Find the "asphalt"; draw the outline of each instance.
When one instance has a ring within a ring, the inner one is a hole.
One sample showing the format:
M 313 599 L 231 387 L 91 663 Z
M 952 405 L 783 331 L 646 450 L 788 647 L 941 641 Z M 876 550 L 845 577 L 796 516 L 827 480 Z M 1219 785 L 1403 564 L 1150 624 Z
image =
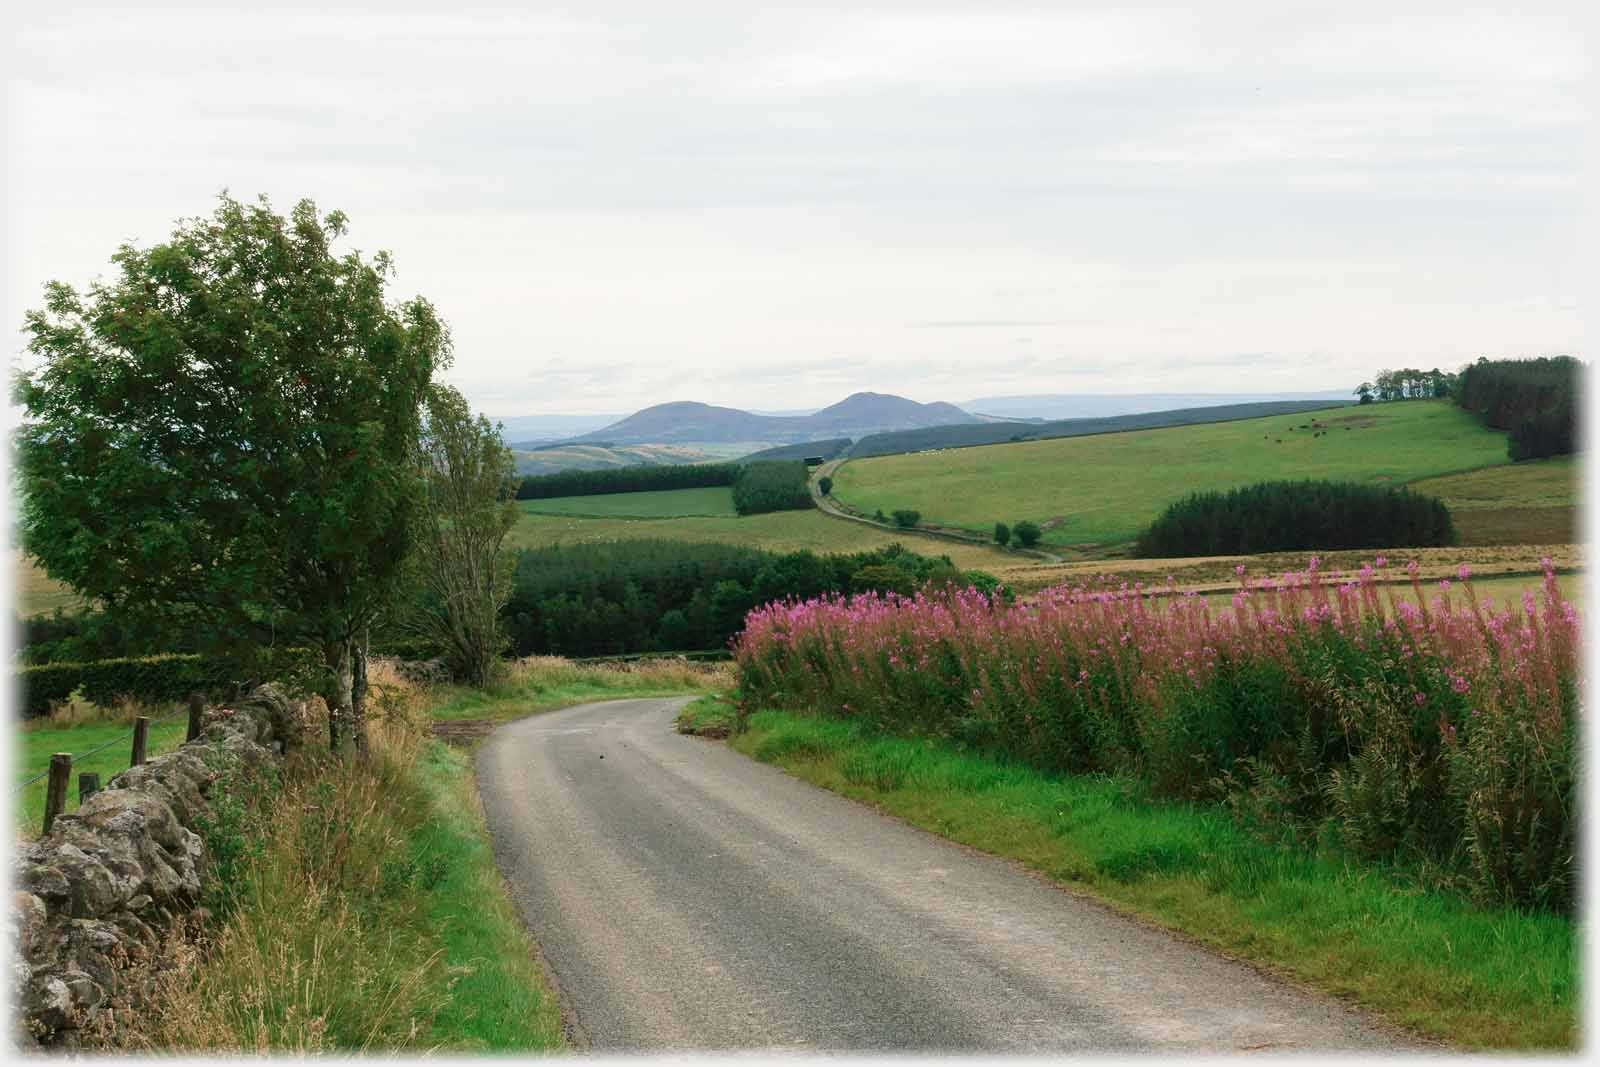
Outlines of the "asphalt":
M 520 720 L 495 730 L 477 751 L 478 780 L 497 859 L 557 986 L 574 1039 L 594 1051 L 772 1050 L 886 1052 L 1395 1052 L 1415 1048 L 1332 999 L 1304 992 L 1114 913 L 1002 861 L 944 841 L 705 740 L 673 731 L 680 699 L 594 703 Z

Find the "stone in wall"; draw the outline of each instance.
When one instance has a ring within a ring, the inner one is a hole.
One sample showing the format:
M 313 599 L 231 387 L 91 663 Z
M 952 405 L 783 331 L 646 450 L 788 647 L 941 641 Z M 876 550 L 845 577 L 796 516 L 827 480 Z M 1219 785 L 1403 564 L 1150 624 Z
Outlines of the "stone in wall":
M 275 761 L 299 743 L 305 719 L 305 706 L 264 685 L 239 702 L 205 711 L 201 736 L 177 750 L 115 776 L 75 812 L 57 817 L 48 836 L 18 845 L 10 926 L 19 1045 L 75 1048 L 135 998 L 130 969 L 151 961 L 163 937 L 199 904 L 208 876 L 208 853 L 196 826 L 221 765 L 254 770 Z

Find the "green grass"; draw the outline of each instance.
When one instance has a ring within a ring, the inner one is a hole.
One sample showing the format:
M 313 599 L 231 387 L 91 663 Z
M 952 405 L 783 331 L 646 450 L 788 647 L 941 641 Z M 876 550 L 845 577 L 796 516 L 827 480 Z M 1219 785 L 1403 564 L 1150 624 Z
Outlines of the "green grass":
M 1402 873 L 1355 866 L 1335 856 L 1269 845 L 1237 826 L 1222 810 L 1154 802 L 1130 781 L 1101 777 L 1053 777 L 1010 763 L 963 753 L 935 741 L 873 735 L 849 721 L 762 710 L 752 716 L 748 731 L 732 739 L 734 748 L 955 841 L 1014 860 L 1130 914 L 1186 934 L 1200 942 L 1339 995 L 1397 1024 L 1457 1046 L 1490 1049 L 1573 1049 L 1578 1035 L 1577 939 L 1574 923 L 1554 916 L 1479 909 L 1451 895 L 1422 888 Z
M 429 1044 L 454 1051 L 547 1051 L 564 1047 L 558 1005 L 539 972 L 536 950 L 508 896 L 489 843 L 468 757 L 435 740 L 424 747 L 417 771 L 418 783 L 431 805 L 429 818 L 414 830 L 406 849 L 415 869 L 440 872 L 427 889 L 423 907 L 426 923 L 437 933 L 444 956 L 443 982 L 448 996 L 433 1017 Z
M 17 744 L 14 781 L 19 784 L 47 769 L 52 755 L 57 752 L 84 753 L 109 743 L 103 751 L 86 759 L 74 758 L 68 794 L 67 812 L 77 811 L 79 776 L 83 773 L 99 773 L 102 788 L 116 774 L 130 767 L 132 719 L 118 717 L 70 725 L 58 725 L 47 719 L 35 720 L 12 733 Z M 13 820 L 17 829 L 30 837 L 41 833 L 47 783 L 43 778 L 13 794 Z M 152 723 L 147 739 L 147 757 L 154 758 L 183 744 L 188 718 L 185 712 L 162 724 Z
M 678 490 L 632 492 L 519 501 L 520 508 L 526 513 L 598 517 L 667 518 L 697 516 L 735 516 L 731 489 L 726 485 Z
M 685 706 L 676 717 L 676 727 L 679 733 L 719 738 L 729 736 L 736 726 L 736 707 L 721 693 L 712 693 L 703 696 Z
M 992 570 L 1016 564 L 1017 557 L 989 548 L 921 538 L 909 533 L 897 534 L 849 521 L 827 517 L 815 509 L 740 516 L 665 518 L 660 519 L 590 518 L 523 513 L 509 535 L 507 543 L 515 547 L 538 547 L 551 544 L 653 538 L 746 545 L 781 553 L 806 550 L 822 553 L 848 553 L 875 549 L 896 541 L 927 555 L 949 555 L 959 568 Z
M 849 461 L 835 472 L 833 495 L 859 512 L 914 508 L 930 523 L 989 533 L 996 521 L 1030 519 L 1044 526 L 1047 545 L 1114 544 L 1130 540 L 1171 502 L 1195 490 L 1221 490 L 1265 480 L 1311 478 L 1399 484 L 1433 475 L 1507 463 L 1505 437 L 1446 401 L 1416 401 L 1217 424 L 949 450 L 929 455 L 910 454 Z M 1328 427 L 1321 437 L 1304 427 L 1316 422 Z
M 1417 480 L 1411 484 L 1414 490 L 1439 497 L 1453 512 L 1490 508 L 1521 507 L 1571 507 L 1578 503 L 1582 486 L 1583 468 L 1579 456 L 1566 456 L 1540 460 L 1533 460 Z
M 623 664 L 585 665 L 554 657 L 535 657 L 507 665 L 503 675 L 484 690 L 455 686 L 441 690 L 428 705 L 427 714 L 437 721 L 481 720 L 507 721 L 545 710 L 599 700 L 662 697 L 710 691 L 724 685 L 731 669 L 728 663 L 693 664 L 672 660 L 650 659 Z

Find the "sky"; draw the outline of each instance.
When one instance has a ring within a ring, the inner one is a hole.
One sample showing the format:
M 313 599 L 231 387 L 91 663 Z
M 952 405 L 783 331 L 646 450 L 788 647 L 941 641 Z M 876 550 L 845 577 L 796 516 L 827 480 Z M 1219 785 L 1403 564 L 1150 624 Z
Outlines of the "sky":
M 350 216 L 348 246 L 394 254 L 394 297 L 427 296 L 451 326 L 456 355 L 445 377 L 490 416 L 627 411 L 671 399 L 780 410 L 822 406 L 863 388 L 949 402 L 996 394 L 1349 389 L 1384 366 L 1456 367 L 1478 356 L 1582 355 L 1579 271 L 1587 55 L 1574 7 L 1243 4 L 1182 7 L 968 4 L 474 6 L 470 2 L 428 7 L 42 5 L 12 13 L 7 73 L 7 323 L 18 324 L 51 278 L 82 285 L 105 271 L 118 244 L 161 241 L 179 218 L 208 213 L 221 189 L 286 210 L 302 196 Z M 13 360 L 25 362 L 20 331 L 9 335 Z

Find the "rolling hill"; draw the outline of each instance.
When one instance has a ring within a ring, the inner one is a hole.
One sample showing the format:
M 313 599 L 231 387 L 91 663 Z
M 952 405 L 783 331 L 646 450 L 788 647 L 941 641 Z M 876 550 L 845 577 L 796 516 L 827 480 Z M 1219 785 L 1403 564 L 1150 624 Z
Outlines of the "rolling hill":
M 696 402 L 671 402 L 644 409 L 617 422 L 570 440 L 569 444 L 601 442 L 611 445 L 753 442 L 777 445 L 827 438 L 858 437 L 878 432 L 950 425 L 981 424 L 987 420 L 947 403 L 920 403 L 895 395 L 861 392 L 807 416 L 770 416 Z

